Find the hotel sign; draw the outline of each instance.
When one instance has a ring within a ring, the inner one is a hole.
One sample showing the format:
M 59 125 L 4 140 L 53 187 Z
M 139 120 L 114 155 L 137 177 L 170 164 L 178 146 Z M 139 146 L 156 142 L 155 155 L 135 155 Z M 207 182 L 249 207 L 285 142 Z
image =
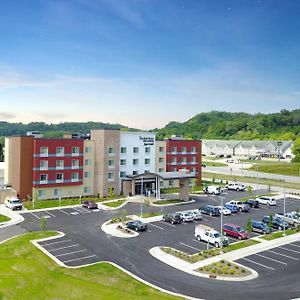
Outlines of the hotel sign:
M 144 146 L 154 145 L 154 137 L 146 137 L 140 136 L 140 140 L 142 140 L 144 144 Z

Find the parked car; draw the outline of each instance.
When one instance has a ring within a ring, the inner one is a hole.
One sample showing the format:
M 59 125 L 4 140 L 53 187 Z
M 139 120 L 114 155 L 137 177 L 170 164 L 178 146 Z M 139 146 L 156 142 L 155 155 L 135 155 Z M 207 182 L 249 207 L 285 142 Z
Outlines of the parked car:
M 223 229 L 224 235 L 228 235 L 239 239 L 239 240 L 243 239 L 247 239 L 249 238 L 249 234 L 243 227 L 238 225 L 228 223 L 223 225 Z
M 22 210 L 23 206 L 21 202 L 18 198 L 14 197 L 10 198 L 11 197 L 7 197 L 5 200 L 5 206 L 10 209 L 13 210 Z
M 231 211 L 227 208 L 223 206 L 224 207 L 220 206 L 216 206 L 219 210 L 220 214 L 224 213 L 222 214 L 225 215 L 230 215 L 231 213 Z
M 221 192 L 222 191 L 220 186 L 206 186 L 203 190 L 204 193 L 209 194 L 219 195 Z
M 147 224 L 146 224 L 139 220 L 133 220 L 135 221 L 131 221 L 126 224 L 127 228 L 132 229 L 136 231 L 143 231 L 147 230 Z
M 180 224 L 182 222 L 181 217 L 179 214 L 173 213 L 167 213 L 169 214 L 164 215 L 162 219 L 163 221 L 168 222 L 172 224 Z
M 242 212 L 249 212 L 250 210 L 250 206 L 244 202 L 242 201 L 241 201 L 232 200 L 226 203 L 227 204 L 233 204 L 237 206 L 238 207 L 238 211 L 240 212 L 244 211 Z
M 266 223 L 254 220 L 251 220 L 251 225 L 253 233 L 254 232 L 262 233 L 263 234 L 267 234 L 271 232 L 271 229 Z
M 279 230 L 283 230 L 284 228 L 287 229 L 289 228 L 289 226 L 287 222 L 278 217 L 274 216 L 272 222 L 272 227 Z M 270 220 L 270 216 L 264 216 L 262 220 L 264 223 L 269 224 Z
M 222 158 L 224 157 L 224 154 L 221 154 L 217 155 L 217 157 Z
M 226 162 L 229 163 L 234 163 L 234 159 L 227 159 Z
M 220 213 L 218 208 L 214 206 L 210 205 L 205 205 L 207 206 L 204 206 L 199 209 L 202 214 L 204 214 L 212 216 L 220 216 Z
M 182 222 L 193 222 L 194 220 L 194 216 L 192 212 L 178 212 L 175 214 L 179 214 L 181 218 Z
M 203 220 L 203 219 L 202 215 L 200 211 L 196 209 L 197 210 L 192 210 L 188 212 L 191 212 L 193 214 L 194 218 L 194 220 Z
M 231 184 L 227 184 L 226 187 L 229 190 L 241 191 L 245 191 L 246 190 L 246 186 L 244 184 L 236 183 L 229 183 Z
M 276 206 L 276 199 L 274 197 L 266 196 L 262 196 L 255 199 L 259 201 L 259 204 L 269 205 L 272 206 Z
M 231 155 L 226 155 L 226 158 L 231 158 L 233 156 Z
M 95 201 L 89 200 L 85 200 L 84 202 L 83 200 L 82 207 L 84 207 L 90 209 L 98 209 L 98 207 L 97 203 L 93 202 Z
M 204 169 L 206 166 L 206 165 L 202 163 L 201 167 L 202 166 Z
M 250 208 L 259 208 L 260 204 L 259 206 L 259 201 L 254 199 L 249 199 L 244 202 L 250 206 Z
M 232 213 L 237 213 L 239 210 L 238 206 L 234 204 L 225 204 L 225 208 L 229 209 L 231 212 Z
M 275 216 L 280 218 L 285 221 L 290 225 L 294 226 L 295 227 L 300 225 L 300 220 L 297 215 L 298 214 L 292 213 L 285 213 L 285 215 L 284 215 L 281 213 L 276 213 Z
M 195 226 L 195 231 L 194 235 L 196 239 L 200 241 L 204 241 L 210 244 L 212 244 L 216 247 L 219 247 L 221 244 L 221 242 L 223 246 L 227 246 L 229 243 L 229 242 L 228 238 L 224 237 L 221 240 L 221 235 L 219 232 L 212 228 L 202 224 L 199 224 Z

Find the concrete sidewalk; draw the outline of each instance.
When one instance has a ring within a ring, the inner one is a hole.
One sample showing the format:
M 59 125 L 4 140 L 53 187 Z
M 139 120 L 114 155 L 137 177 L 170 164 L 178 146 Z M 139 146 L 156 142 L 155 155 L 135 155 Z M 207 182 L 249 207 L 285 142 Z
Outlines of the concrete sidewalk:
M 22 216 L 18 213 L 7 208 L 6 208 L 4 204 L 1 204 L 0 207 L 0 214 L 6 216 L 10 218 L 11 220 L 6 222 L 0 223 L 0 228 L 2 228 L 13 225 L 17 224 L 23 221 L 24 220 L 23 216 Z

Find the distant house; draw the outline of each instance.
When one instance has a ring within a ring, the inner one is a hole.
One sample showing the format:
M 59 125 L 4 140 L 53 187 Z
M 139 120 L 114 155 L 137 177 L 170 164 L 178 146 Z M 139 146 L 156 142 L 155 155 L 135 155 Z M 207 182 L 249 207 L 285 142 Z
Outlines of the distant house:
M 202 140 L 203 144 L 202 149 L 202 153 L 206 155 L 221 155 L 246 156 L 276 157 L 278 157 L 279 152 L 281 157 L 289 159 L 293 157 L 292 150 L 292 141 L 287 141 L 249 140 Z

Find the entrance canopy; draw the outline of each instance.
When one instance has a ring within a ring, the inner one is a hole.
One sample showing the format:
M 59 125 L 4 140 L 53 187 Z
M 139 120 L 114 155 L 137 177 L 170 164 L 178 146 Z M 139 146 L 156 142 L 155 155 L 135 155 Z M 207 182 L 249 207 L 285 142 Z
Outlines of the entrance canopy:
M 187 178 L 195 178 L 195 175 L 191 173 L 179 172 L 158 172 L 160 173 L 154 172 L 153 173 L 147 172 L 149 173 L 145 173 L 134 175 L 128 175 L 127 178 L 130 179 L 137 179 L 153 177 L 157 177 L 163 180 L 176 180 Z M 126 181 L 126 178 L 125 179 Z

